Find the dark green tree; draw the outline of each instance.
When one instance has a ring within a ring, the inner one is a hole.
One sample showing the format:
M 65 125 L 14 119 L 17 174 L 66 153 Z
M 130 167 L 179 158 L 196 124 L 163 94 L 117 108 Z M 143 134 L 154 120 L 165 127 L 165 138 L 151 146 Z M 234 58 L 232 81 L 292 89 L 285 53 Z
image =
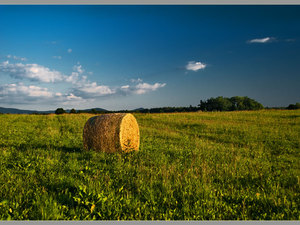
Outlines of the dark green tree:
M 76 114 L 76 111 L 73 107 L 70 111 L 70 113 L 74 114 L 75 112 Z
M 224 96 L 220 96 L 216 98 L 211 98 L 206 101 L 201 100 L 199 106 L 200 110 L 205 111 L 225 111 L 246 110 L 256 110 L 263 109 L 263 108 L 262 104 L 261 104 L 256 101 L 245 96 L 246 97 L 235 96 L 230 98 L 222 97 Z
M 300 103 L 295 103 L 297 104 L 291 104 L 286 108 L 289 109 L 300 109 Z
M 231 103 L 229 99 L 227 98 L 225 98 L 221 96 L 217 97 L 214 101 L 215 101 L 215 107 L 217 111 L 229 111 L 231 107 L 232 104 Z
M 244 108 L 243 101 L 243 97 L 237 96 L 233 96 L 235 97 L 231 97 L 230 100 L 232 104 L 231 109 L 232 111 L 239 110 L 243 110 Z
M 259 103 L 254 100 L 249 98 L 250 97 L 244 96 L 246 97 L 242 97 L 243 99 L 244 110 L 258 110 L 263 108 L 263 106 Z
M 55 112 L 55 114 L 61 114 L 66 113 L 64 109 L 62 108 L 57 108 Z

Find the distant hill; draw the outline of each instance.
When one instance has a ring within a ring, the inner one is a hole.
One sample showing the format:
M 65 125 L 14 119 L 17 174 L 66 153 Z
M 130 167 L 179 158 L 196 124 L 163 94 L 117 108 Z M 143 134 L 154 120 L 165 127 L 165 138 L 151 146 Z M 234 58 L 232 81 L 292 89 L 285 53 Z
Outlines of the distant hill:
M 13 114 L 31 114 L 35 113 L 40 114 L 44 114 L 55 113 L 55 110 L 42 111 L 34 110 L 25 110 L 13 108 L 8 108 L 0 107 L 0 113 L 3 113 L 8 114 L 6 113 Z M 107 111 L 106 109 L 100 108 L 93 108 L 91 109 L 87 109 L 81 110 L 79 111 L 87 112 L 92 110 L 93 109 L 97 111 Z M 67 109 L 66 112 L 70 112 L 71 109 Z
M 107 110 L 102 108 L 92 108 L 90 109 L 77 110 L 75 111 L 88 112 L 90 111 L 93 110 L 100 112 L 99 111 L 105 112 L 109 110 Z M 71 110 L 66 110 L 68 112 Z
M 145 108 L 139 108 L 132 110 L 133 111 L 138 111 L 145 110 Z
M 108 111 L 108 110 L 101 108 L 94 108 L 90 109 L 87 110 L 90 110 L 95 109 L 97 111 Z
M 29 110 L 25 110 L 13 108 L 8 108 L 0 107 L 0 113 L 4 113 L 17 114 L 26 114 L 41 113 L 54 113 L 54 111 L 45 111 Z

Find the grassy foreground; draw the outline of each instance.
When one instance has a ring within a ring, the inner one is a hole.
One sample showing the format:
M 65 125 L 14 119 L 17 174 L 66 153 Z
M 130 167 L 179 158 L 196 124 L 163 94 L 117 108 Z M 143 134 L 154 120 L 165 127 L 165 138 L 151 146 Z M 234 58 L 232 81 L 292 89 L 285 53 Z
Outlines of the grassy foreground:
M 300 220 L 300 110 L 264 110 L 252 112 L 210 112 L 163 114 L 135 114 L 140 127 L 141 139 L 140 152 L 125 154 L 108 154 L 83 150 L 82 137 L 83 126 L 89 117 L 94 116 L 89 114 L 67 115 L 0 115 L 0 219 L 27 220 L 92 220 L 204 220 L 255 220 L 259 219 L 270 220 Z

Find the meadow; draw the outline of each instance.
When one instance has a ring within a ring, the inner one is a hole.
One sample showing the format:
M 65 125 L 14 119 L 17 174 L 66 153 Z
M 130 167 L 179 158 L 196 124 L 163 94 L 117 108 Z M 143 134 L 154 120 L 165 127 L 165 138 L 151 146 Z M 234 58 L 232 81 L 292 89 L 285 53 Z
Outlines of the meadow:
M 139 124 L 141 137 L 139 151 L 126 154 L 111 154 L 83 150 L 82 133 L 85 122 L 94 114 L 37 115 L 14 115 L 4 114 L 0 115 L 0 219 L 5 220 L 300 220 L 300 110 L 261 110 L 259 111 L 218 112 L 169 113 L 157 114 L 134 114 Z

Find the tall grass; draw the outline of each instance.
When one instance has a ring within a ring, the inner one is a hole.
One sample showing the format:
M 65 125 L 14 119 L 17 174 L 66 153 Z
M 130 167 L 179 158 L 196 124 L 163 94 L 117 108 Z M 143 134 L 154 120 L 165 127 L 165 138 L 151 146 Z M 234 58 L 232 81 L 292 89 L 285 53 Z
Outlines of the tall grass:
M 135 114 L 140 127 L 141 139 L 140 151 L 127 154 L 109 154 L 83 150 L 82 139 L 83 126 L 89 117 L 94 116 L 89 114 L 67 115 L 0 115 L 0 218 L 6 220 L 93 220 L 260 220 L 300 220 L 300 110 L 264 110 L 262 111 L 156 114 Z

